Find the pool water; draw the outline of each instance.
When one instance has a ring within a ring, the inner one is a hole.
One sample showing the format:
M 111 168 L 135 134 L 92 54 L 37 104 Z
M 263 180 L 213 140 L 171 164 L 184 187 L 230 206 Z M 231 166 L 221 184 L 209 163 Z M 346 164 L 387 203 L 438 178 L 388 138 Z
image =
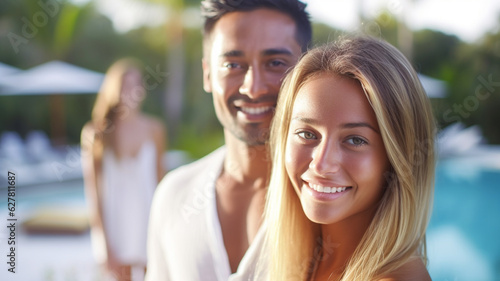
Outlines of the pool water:
M 427 233 L 427 245 L 429 260 L 429 271 L 434 281 L 500 281 L 500 170 L 480 166 L 465 159 L 451 159 L 439 162 L 436 172 L 436 183 L 433 213 Z

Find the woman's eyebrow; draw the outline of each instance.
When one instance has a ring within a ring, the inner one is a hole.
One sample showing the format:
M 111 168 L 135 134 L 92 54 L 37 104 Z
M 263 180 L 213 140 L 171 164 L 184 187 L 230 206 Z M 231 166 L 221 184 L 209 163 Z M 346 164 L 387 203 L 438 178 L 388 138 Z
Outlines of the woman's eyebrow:
M 373 126 L 368 123 L 364 122 L 349 122 L 351 123 L 347 123 L 341 124 L 341 128 L 349 129 L 354 128 L 365 127 L 370 129 L 379 134 L 381 133 Z M 302 122 L 307 124 L 316 125 L 320 124 L 320 120 L 315 119 L 311 118 L 297 116 L 292 118 L 292 121 L 297 121 Z
M 371 125 L 369 123 L 363 122 L 355 122 L 353 123 L 346 123 L 341 125 L 342 128 L 350 128 L 365 127 L 369 128 L 375 132 L 379 134 L 381 133 Z

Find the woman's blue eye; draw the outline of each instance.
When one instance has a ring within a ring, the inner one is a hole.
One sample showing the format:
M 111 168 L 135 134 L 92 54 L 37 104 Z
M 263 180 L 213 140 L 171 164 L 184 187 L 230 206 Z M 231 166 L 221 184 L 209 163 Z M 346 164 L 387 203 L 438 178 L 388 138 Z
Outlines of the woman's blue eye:
M 359 137 L 352 137 L 348 139 L 348 142 L 351 144 L 355 146 L 359 146 L 367 144 L 367 142 L 363 139 Z
M 303 132 L 299 132 L 297 135 L 302 138 L 307 140 L 312 139 L 316 139 L 316 137 L 313 133 L 305 131 L 301 131 Z

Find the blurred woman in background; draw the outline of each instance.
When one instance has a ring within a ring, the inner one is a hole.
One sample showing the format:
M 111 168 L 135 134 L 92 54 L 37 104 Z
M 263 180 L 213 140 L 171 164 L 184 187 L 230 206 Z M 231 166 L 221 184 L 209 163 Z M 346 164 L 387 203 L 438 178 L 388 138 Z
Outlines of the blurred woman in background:
M 134 280 L 143 278 L 146 266 L 146 242 L 149 211 L 154 190 L 164 174 L 164 167 L 162 163 L 162 157 L 165 150 L 165 128 L 161 122 L 141 112 L 141 105 L 145 95 L 140 63 L 133 59 L 122 59 L 113 64 L 108 70 L 92 111 L 92 120 L 83 127 L 81 137 L 82 155 L 85 189 L 91 215 L 91 237 L 94 255 L 98 263 L 105 265 L 107 272 L 117 280 Z

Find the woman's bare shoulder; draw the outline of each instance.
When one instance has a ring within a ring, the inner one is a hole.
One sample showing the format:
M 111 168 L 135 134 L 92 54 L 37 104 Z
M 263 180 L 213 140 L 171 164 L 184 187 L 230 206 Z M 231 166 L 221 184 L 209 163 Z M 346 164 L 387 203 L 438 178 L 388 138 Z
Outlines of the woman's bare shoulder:
M 92 121 L 89 121 L 85 123 L 82 129 L 82 132 L 93 132 L 94 130 L 94 125 Z
M 147 115 L 143 115 L 144 119 L 147 123 L 150 130 L 151 134 L 155 140 L 159 141 L 163 141 L 165 137 L 166 133 L 166 129 L 164 123 L 159 118 Z
M 402 266 L 386 276 L 385 276 L 377 281 L 431 281 L 431 278 L 423 262 L 420 258 L 416 257 L 410 260 Z
M 95 129 L 93 123 L 90 121 L 83 126 L 81 133 L 80 140 L 80 146 L 82 150 L 82 157 L 85 155 L 92 155 L 88 153 L 83 153 L 86 152 L 91 151 L 94 144 L 95 138 Z
M 81 133 L 81 140 L 92 140 L 95 133 L 95 129 L 93 123 L 90 121 L 83 126 Z

